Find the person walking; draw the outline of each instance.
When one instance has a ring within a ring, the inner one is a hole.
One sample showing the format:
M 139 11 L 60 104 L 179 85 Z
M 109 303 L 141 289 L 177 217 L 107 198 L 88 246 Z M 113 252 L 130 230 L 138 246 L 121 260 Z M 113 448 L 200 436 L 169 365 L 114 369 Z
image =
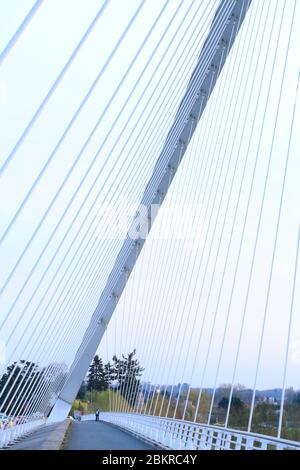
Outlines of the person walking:
M 97 421 L 99 421 L 99 417 L 100 411 L 98 408 L 95 413 L 96 422 Z

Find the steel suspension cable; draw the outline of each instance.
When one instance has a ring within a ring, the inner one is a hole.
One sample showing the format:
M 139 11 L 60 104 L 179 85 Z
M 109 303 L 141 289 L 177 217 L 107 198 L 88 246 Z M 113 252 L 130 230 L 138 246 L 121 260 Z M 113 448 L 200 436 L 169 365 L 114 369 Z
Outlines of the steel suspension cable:
M 41 170 L 28 191 L 14 215 L 1 236 L 0 241 L 1 245 L 18 218 L 26 204 L 32 195 L 35 189 L 38 185 L 42 177 L 45 173 L 54 157 L 57 153 L 63 142 L 76 121 L 85 105 L 95 89 L 97 85 L 107 69 L 108 66 L 111 62 L 115 54 L 119 49 L 127 34 L 130 30 L 132 25 L 140 12 L 144 3 L 142 2 L 136 11 L 120 36 L 116 44 L 110 53 L 102 68 L 101 68 L 92 84 L 78 107 L 72 117 L 51 153 Z M 81 152 L 73 163 L 62 183 L 41 219 L 41 220 L 34 232 L 33 238 L 34 237 L 40 226 L 46 218 L 65 185 L 71 174 L 83 154 Z M 89 137 L 88 142 L 90 141 L 91 137 Z M 30 245 L 30 243 L 26 245 L 26 247 Z
M 214 276 L 223 233 L 231 195 L 233 186 L 234 177 L 237 165 L 237 159 L 236 161 L 233 176 L 231 182 L 229 195 L 227 201 L 226 209 L 224 214 L 222 227 L 220 231 L 220 237 L 212 275 L 204 313 L 204 318 L 205 318 L 207 310 Z M 250 50 L 250 45 L 253 44 L 252 55 L 249 62 L 252 63 L 252 60 L 254 52 L 254 46 L 257 40 L 257 34 L 255 40 L 252 40 L 254 23 L 250 35 L 248 31 L 250 26 L 252 13 L 257 17 L 257 11 L 254 13 L 253 10 L 249 19 L 248 28 L 245 34 L 245 42 L 248 41 L 248 47 L 246 52 L 243 55 L 248 58 Z M 203 370 L 198 400 L 200 404 L 202 390 L 203 388 L 203 381 L 213 334 L 216 316 L 215 312 L 210 338 L 209 345 Z M 194 373 L 199 350 L 202 335 L 200 334 L 197 343 L 194 358 L 191 375 L 189 383 L 192 383 Z M 185 403 L 182 419 L 186 419 L 185 418 L 191 385 L 188 390 L 187 396 Z M 214 237 L 216 233 L 216 225 L 212 232 L 213 232 L 212 242 L 209 251 L 207 263 L 208 264 Z M 249 79 L 250 69 L 249 65 L 247 77 L 245 80 L 244 95 Z M 237 117 L 237 125 L 235 129 L 235 135 L 232 141 L 236 140 L 239 121 L 241 117 Z M 240 60 L 237 69 L 241 69 L 241 64 L 242 54 L 238 51 L 236 56 L 240 56 Z M 236 93 L 237 97 L 242 94 L 241 87 L 242 80 L 241 79 L 238 91 Z M 258 34 L 259 27 L 261 22 L 262 10 L 258 22 L 257 32 Z M 246 66 L 246 62 L 245 60 L 241 74 L 243 77 Z M 218 214 L 216 218 L 216 222 L 219 218 L 219 212 L 222 199 L 222 195 L 219 205 Z M 231 129 L 233 126 L 233 118 L 228 128 Z M 231 84 L 233 77 L 225 80 Z M 237 87 L 237 83 L 234 84 L 233 89 L 234 91 Z M 236 110 L 237 103 L 237 99 L 233 107 Z M 225 184 L 224 182 L 222 193 L 223 194 L 225 188 Z M 242 103 L 241 105 L 239 115 L 241 114 L 242 108 Z M 197 417 L 197 408 L 196 406 L 195 417 Z M 254 84 L 254 77 L 252 83 L 252 89 Z M 234 151 L 232 146 L 230 154 Z M 232 109 L 232 105 L 230 103 L 229 108 Z M 207 273 L 207 265 L 204 272 Z M 189 344 L 191 344 L 192 338 L 190 338 Z M 228 140 L 225 147 L 226 149 L 228 145 Z M 232 94 L 231 103 L 234 96 Z M 249 35 L 250 39 L 248 40 L 247 39 Z M 240 154 L 238 150 L 237 155 Z M 249 108 L 249 102 L 248 104 L 248 110 Z
M 270 273 L 268 283 L 266 300 L 265 304 L 262 328 L 257 360 L 252 398 L 250 412 L 248 427 L 249 433 L 251 428 L 252 423 L 255 399 L 258 375 L 262 351 L 262 347 L 265 333 L 265 329 L 267 317 L 272 279 L 273 278 L 274 264 L 278 240 L 279 228 L 281 220 L 283 199 L 284 197 L 287 174 L 290 157 L 290 151 L 292 138 L 294 129 L 296 106 L 296 100 L 295 102 L 290 129 L 288 146 L 285 163 L 283 178 L 282 182 L 279 207 L 278 212 L 272 256 Z M 290 46 L 293 29 L 296 10 L 296 2 L 295 0 L 289 35 L 284 64 L 278 104 L 275 123 L 270 152 L 270 161 L 273 153 L 276 133 L 277 129 L 280 109 L 282 102 L 283 88 L 286 75 L 287 63 L 290 51 Z M 262 205 L 263 206 L 265 195 L 265 187 L 264 189 Z M 298 83 L 296 91 L 298 93 Z M 299 68 L 298 70 L 298 77 L 299 75 Z M 269 174 L 269 167 L 268 172 Z
M 11 51 L 16 44 L 19 39 L 30 23 L 32 21 L 38 10 L 41 6 L 44 0 L 37 0 L 32 7 L 17 29 L 3 49 L 0 54 L 0 66 L 4 61 L 5 59 Z
M 285 357 L 283 377 L 281 398 L 279 418 L 278 431 L 277 436 L 280 440 L 281 437 L 284 406 L 286 387 L 286 383 L 288 363 L 288 359 L 290 352 L 290 341 L 291 337 L 293 320 L 294 312 L 294 303 L 296 291 L 296 285 L 298 270 L 299 251 L 300 239 L 300 226 L 299 226 L 297 243 L 294 272 L 292 289 L 291 302 L 289 316 L 289 322 L 288 327 L 286 348 Z
M 245 319 L 246 309 L 250 287 L 251 280 L 254 263 L 254 257 L 252 254 L 252 259 L 249 278 L 250 282 L 248 281 L 245 304 L 244 305 L 241 325 L 236 356 L 231 384 L 228 407 L 225 422 L 225 427 L 228 427 L 229 416 L 231 404 L 233 393 L 234 383 L 237 365 L 237 361 L 239 353 L 241 342 Z M 261 130 L 256 158 L 256 162 L 259 153 L 264 129 L 266 112 L 269 101 L 273 74 L 277 57 L 277 51 L 279 42 L 280 34 L 282 28 L 285 8 L 285 3 L 283 8 L 280 21 L 279 30 L 277 37 L 277 42 L 273 61 L 272 66 L 272 70 L 270 75 L 271 79 L 270 79 L 266 102 L 265 109 L 263 124 Z M 237 270 L 239 266 L 240 254 L 240 249 L 239 250 L 238 258 L 234 275 L 234 278 L 230 294 L 229 309 L 231 308 L 231 304 L 233 295 L 233 290 L 235 285 L 236 279 Z M 243 230 L 241 242 L 239 249 L 241 248 L 243 241 L 244 230 Z M 268 175 L 268 169 L 267 171 L 265 181 L 265 188 Z M 249 195 L 249 205 L 252 192 L 252 190 Z M 253 174 L 253 179 L 255 176 L 255 171 Z M 255 250 L 256 242 L 254 246 L 254 252 Z M 256 163 L 254 169 L 256 171 Z M 248 214 L 246 212 L 246 217 Z M 259 228 L 260 223 L 258 223 Z M 271 36 L 270 39 L 271 42 Z M 261 220 L 261 214 L 260 217 Z M 246 218 L 245 221 L 246 224 Z
M 198 309 L 199 311 L 199 303 L 202 296 L 202 292 L 203 288 L 206 278 L 207 274 L 207 270 L 209 262 L 214 239 L 216 232 L 217 226 L 220 216 L 220 211 L 222 203 L 228 175 L 231 161 L 231 156 L 228 161 L 227 169 L 225 174 L 224 181 L 217 213 L 215 220 L 215 224 L 212 233 L 211 242 L 206 263 L 204 270 L 204 274 L 197 308 L 196 309 L 196 314 L 194 315 L 193 326 L 191 330 L 191 335 L 186 354 L 183 369 L 184 371 L 187 363 L 190 346 L 193 335 L 196 322 L 197 314 Z M 177 411 L 182 388 L 182 380 L 180 384 L 177 400 L 174 411 L 174 418 Z M 205 321 L 207 310 L 207 306 L 204 311 L 203 318 L 203 322 Z M 202 386 L 202 379 L 201 381 L 200 390 L 198 400 L 201 396 Z M 231 184 L 231 188 L 232 188 L 235 172 L 234 170 Z M 226 143 L 224 155 L 226 153 L 228 142 Z M 223 167 L 223 161 L 221 166 L 220 177 Z M 207 300 L 208 302 L 210 292 L 208 292 Z M 229 201 L 231 190 L 229 193 L 228 200 Z M 202 327 L 201 329 L 199 337 L 201 337 Z M 203 376 L 205 366 L 202 373 Z M 229 154 L 232 155 L 232 150 Z M 184 310 L 185 310 L 186 305 L 185 303 Z M 212 330 L 213 330 L 214 325 L 213 323 Z M 230 40 L 232 42 L 232 36 Z M 192 307 L 192 302 L 190 304 Z M 185 335 L 184 332 L 183 339 Z M 226 204 L 229 205 L 229 202 Z M 227 78 L 225 81 L 227 82 Z M 217 188 L 219 187 L 217 184 Z M 237 159 L 236 164 L 237 166 Z M 186 301 L 187 303 L 187 296 Z M 189 313 L 190 316 L 190 310 Z M 185 330 L 186 333 L 186 327 Z M 197 410 L 196 413 L 197 416 Z
M 260 100 L 260 96 L 262 91 L 263 79 L 265 72 L 271 43 L 272 33 L 274 28 L 277 6 L 274 11 L 273 18 L 264 60 L 263 70 L 261 74 L 260 86 L 257 97 L 250 134 L 252 137 L 256 121 L 256 117 Z M 216 373 L 215 377 L 212 397 L 208 420 L 208 424 L 210 422 L 218 378 L 222 356 L 228 324 L 229 323 L 230 307 L 227 311 L 224 330 L 222 338 Z M 219 291 L 216 308 L 216 312 L 219 307 L 224 280 L 227 267 L 227 263 L 229 259 L 230 248 L 232 241 L 236 218 L 238 209 L 238 205 L 236 205 L 233 222 L 231 230 L 228 248 L 221 279 L 221 285 Z M 246 212 L 247 214 L 249 206 L 252 189 L 255 173 L 257 159 L 255 161 L 251 186 L 249 193 L 248 202 Z M 263 36 L 262 38 L 256 65 L 257 70 L 262 49 L 262 44 Z M 249 155 L 251 141 L 251 137 L 250 137 L 248 143 L 246 154 L 246 163 Z M 271 3 L 269 3 L 266 19 L 264 26 L 264 31 L 265 31 Z M 243 234 L 246 226 L 244 221 L 241 239 L 243 241 Z M 242 185 L 241 183 L 238 198 L 239 202 Z M 241 244 L 238 253 L 238 260 L 240 255 Z M 245 174 L 246 166 L 243 171 L 243 175 Z M 240 182 L 243 183 L 243 177 Z M 245 216 L 245 221 L 247 218 L 246 214 Z
M 0 176 L 4 173 L 15 154 L 27 136 L 29 132 L 37 120 L 42 111 L 46 105 L 57 88 L 62 79 L 65 75 L 68 69 L 73 62 L 86 40 L 89 36 L 95 27 L 98 21 L 101 17 L 105 10 L 110 0 L 105 0 L 101 7 L 87 29 L 75 48 L 57 77 L 51 86 L 49 90 L 27 125 L 11 151 L 9 153 L 0 169 Z

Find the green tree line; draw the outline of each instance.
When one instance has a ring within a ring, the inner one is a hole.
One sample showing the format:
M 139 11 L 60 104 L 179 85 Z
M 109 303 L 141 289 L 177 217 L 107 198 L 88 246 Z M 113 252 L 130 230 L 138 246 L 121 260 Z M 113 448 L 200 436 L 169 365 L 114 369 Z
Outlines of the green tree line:
M 80 400 L 85 400 L 88 395 L 92 398 L 94 392 L 103 392 L 110 389 L 113 392 L 117 392 L 126 399 L 127 403 L 131 406 L 134 406 L 140 389 L 140 378 L 143 370 L 136 356 L 136 350 L 134 350 L 126 355 L 121 355 L 121 358 L 114 355 L 111 362 L 104 364 L 102 359 L 97 354 L 94 358 L 89 368 L 86 381 L 81 386 L 76 398 Z

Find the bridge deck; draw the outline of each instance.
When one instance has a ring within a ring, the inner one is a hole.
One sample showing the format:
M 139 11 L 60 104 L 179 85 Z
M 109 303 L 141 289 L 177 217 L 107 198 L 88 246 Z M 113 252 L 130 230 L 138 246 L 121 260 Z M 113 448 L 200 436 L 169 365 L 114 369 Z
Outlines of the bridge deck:
M 136 438 L 130 434 L 123 431 L 113 426 L 103 422 L 87 421 L 79 422 L 73 421 L 65 439 L 64 450 L 148 450 L 155 449 L 151 445 Z M 49 440 L 60 424 L 57 423 L 49 426 L 42 427 L 9 448 L 11 450 L 46 450 Z
M 58 449 L 63 438 L 65 430 L 64 423 L 54 423 L 47 426 L 43 426 L 30 434 L 30 435 L 23 437 L 20 441 L 9 447 L 9 450 L 54 450 Z M 64 429 L 60 430 L 63 425 Z M 53 447 L 53 443 L 55 444 Z
M 74 421 L 72 424 L 71 428 L 65 443 L 64 450 L 148 450 L 155 449 L 151 445 L 142 441 L 127 433 L 122 431 L 115 427 L 103 422 L 87 421 L 80 422 Z

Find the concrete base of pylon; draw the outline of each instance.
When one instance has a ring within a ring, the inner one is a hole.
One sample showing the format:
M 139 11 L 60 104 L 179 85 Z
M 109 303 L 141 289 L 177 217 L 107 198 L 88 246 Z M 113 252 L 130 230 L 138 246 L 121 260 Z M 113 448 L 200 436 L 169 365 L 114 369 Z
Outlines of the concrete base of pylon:
M 58 398 L 47 420 L 47 424 L 52 424 L 52 423 L 64 421 L 68 416 L 72 405 L 69 403 L 65 401 L 60 398 Z

